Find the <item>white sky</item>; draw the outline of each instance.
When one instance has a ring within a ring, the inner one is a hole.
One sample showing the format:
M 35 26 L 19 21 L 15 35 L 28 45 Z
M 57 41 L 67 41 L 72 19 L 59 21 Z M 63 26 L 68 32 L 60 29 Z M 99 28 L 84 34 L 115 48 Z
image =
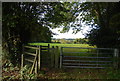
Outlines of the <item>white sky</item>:
M 72 34 L 72 29 L 68 30 L 70 31 L 66 33 L 61 33 L 57 30 L 61 30 L 62 28 L 51 29 L 53 33 L 59 34 L 57 35 L 53 35 L 53 38 L 59 39 L 66 38 L 66 39 L 73 38 L 82 38 L 86 37 L 82 34 L 88 33 L 86 32 L 90 29 L 89 28 L 87 25 L 86 27 L 84 27 L 82 31 L 81 31 L 76 34 Z
M 60 39 L 64 38 L 69 39 L 70 38 L 71 39 L 80 38 L 84 38 L 86 36 L 83 34 L 88 33 L 86 32 L 91 30 L 91 28 L 89 26 L 79 20 L 79 21 L 74 22 L 77 24 L 79 24 L 80 23 L 82 27 L 81 28 L 82 30 L 75 34 L 72 34 L 73 30 L 71 29 L 70 28 L 69 32 L 65 33 L 59 33 L 61 32 L 57 30 L 62 30 L 62 28 L 51 29 L 53 33 L 59 34 L 57 35 L 53 35 L 53 38 Z M 81 18 L 80 13 L 79 16 L 75 19 L 80 19 Z

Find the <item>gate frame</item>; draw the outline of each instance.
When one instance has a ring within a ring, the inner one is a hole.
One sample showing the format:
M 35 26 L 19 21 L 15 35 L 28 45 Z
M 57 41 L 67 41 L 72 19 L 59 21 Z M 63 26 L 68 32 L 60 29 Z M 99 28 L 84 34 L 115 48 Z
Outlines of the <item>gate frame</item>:
M 90 50 L 88 49 L 98 49 L 99 50 L 100 49 L 113 50 L 114 52 L 113 58 L 117 59 L 113 62 L 113 66 L 116 70 L 118 67 L 118 60 L 119 50 L 116 48 L 90 48 L 78 47 L 61 47 L 60 50 L 60 68 L 62 68 L 63 53 L 65 52 L 63 52 L 63 48 L 75 48 L 86 49 Z M 98 51 L 96 54 L 98 55 Z M 79 53 L 79 52 L 78 51 L 78 53 Z

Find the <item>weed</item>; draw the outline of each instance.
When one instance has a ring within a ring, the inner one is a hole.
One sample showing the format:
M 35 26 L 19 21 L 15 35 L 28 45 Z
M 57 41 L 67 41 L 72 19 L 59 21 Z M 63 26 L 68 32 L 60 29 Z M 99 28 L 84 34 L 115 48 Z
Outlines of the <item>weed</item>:
M 26 79 L 24 80 L 29 79 L 29 80 L 32 79 L 36 79 L 37 75 L 36 77 L 36 74 L 30 74 L 29 71 L 30 71 L 29 66 L 25 65 L 21 70 L 20 72 L 21 76 L 20 80 L 21 79 Z

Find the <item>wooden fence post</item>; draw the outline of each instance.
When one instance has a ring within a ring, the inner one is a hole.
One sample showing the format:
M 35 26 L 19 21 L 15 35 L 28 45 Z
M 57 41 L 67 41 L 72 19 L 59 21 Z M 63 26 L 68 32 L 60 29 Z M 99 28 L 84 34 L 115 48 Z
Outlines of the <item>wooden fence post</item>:
M 40 71 L 41 67 L 41 46 L 39 46 L 39 50 L 38 57 L 38 68 Z
M 62 52 L 63 48 L 61 46 L 60 51 L 60 68 L 62 68 L 62 56 L 63 56 Z
M 24 66 L 24 45 L 22 45 L 22 50 L 21 61 L 21 70 Z
M 22 45 L 22 49 L 21 62 L 21 70 L 23 69 L 24 65 L 24 45 Z M 23 78 L 23 71 L 22 70 L 21 76 L 22 80 Z
M 32 74 L 35 66 L 38 55 L 37 51 L 36 53 L 36 56 L 35 56 L 33 64 L 31 68 L 30 74 Z M 37 49 L 36 48 L 36 50 L 37 50 Z
M 48 55 L 50 51 L 50 49 L 49 51 L 50 47 L 50 44 L 48 44 Z
M 58 68 L 58 59 L 59 61 L 58 56 L 58 46 L 56 46 L 55 53 L 55 68 Z
M 35 68 L 35 72 L 37 75 L 38 71 L 38 49 L 36 49 L 36 57 Z M 38 47 L 38 46 L 37 45 L 37 47 Z
M 119 50 L 118 49 L 114 49 L 114 59 L 115 57 L 114 62 L 114 68 L 116 68 L 117 70 L 118 66 L 118 58 Z
M 55 54 L 54 49 L 55 49 L 53 45 L 52 47 L 52 51 L 51 56 L 51 67 L 54 67 L 54 52 Z

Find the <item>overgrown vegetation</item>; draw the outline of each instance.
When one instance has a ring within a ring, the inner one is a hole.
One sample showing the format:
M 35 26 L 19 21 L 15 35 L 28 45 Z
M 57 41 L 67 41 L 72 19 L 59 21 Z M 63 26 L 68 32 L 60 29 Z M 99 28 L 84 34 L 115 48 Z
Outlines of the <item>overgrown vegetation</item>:
M 47 2 L 33 2 L 35 3 L 27 2 L 3 2 L 2 5 L 2 11 L 3 15 L 2 20 L 2 27 L 3 25 L 2 32 L 3 30 L 2 36 L 3 34 L 2 41 L 3 53 L 3 58 L 9 59 L 14 65 L 19 64 L 20 62 L 20 58 L 22 51 L 22 44 L 25 44 L 29 42 L 51 42 L 51 38 L 53 34 L 50 29 L 51 28 L 60 27 L 58 26 L 62 24 L 64 25 L 68 23 L 73 21 L 74 19 L 74 17 L 73 10 L 76 8 L 72 9 L 74 7 L 68 5 L 74 3 L 64 3 L 66 4 L 59 2 L 53 2 L 55 3 Z M 15 59 L 12 59 L 13 58 Z

